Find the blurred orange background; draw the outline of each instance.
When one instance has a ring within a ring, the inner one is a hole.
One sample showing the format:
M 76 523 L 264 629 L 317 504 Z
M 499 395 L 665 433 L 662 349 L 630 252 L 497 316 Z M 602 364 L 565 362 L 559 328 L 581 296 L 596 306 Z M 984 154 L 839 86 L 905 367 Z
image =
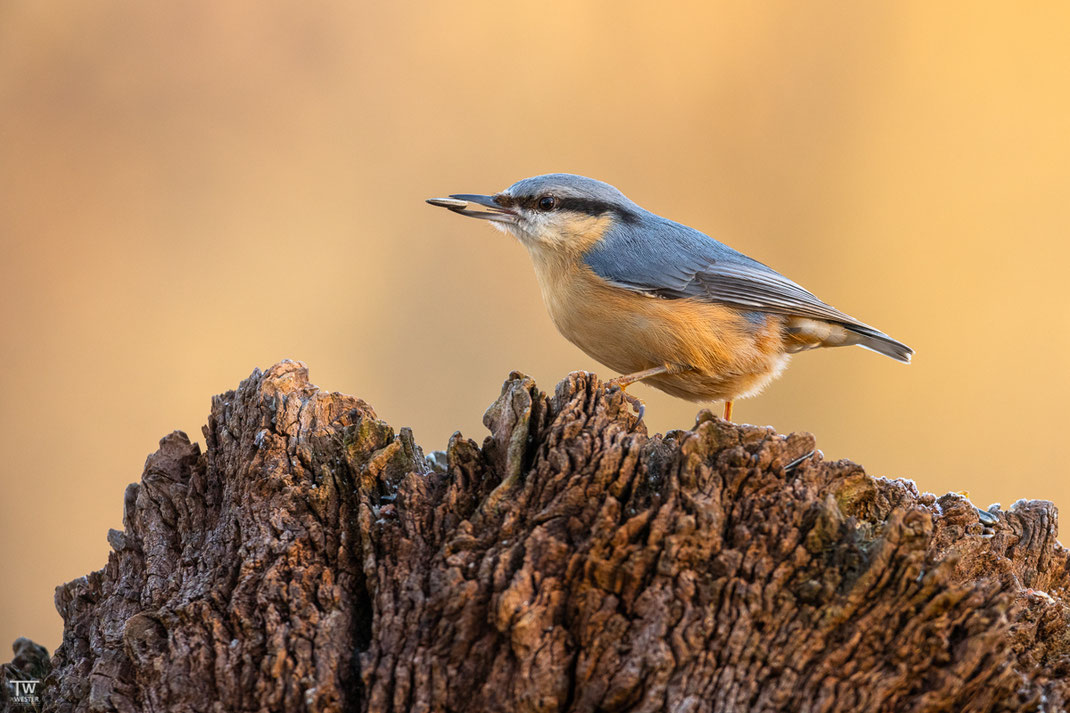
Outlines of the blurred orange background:
M 545 313 L 524 249 L 487 226 L 426 205 L 422 199 L 454 192 L 494 192 L 525 176 L 560 170 L 612 182 L 644 207 L 697 227 L 785 273 L 839 308 L 890 333 L 918 350 L 910 368 L 856 348 L 805 354 L 763 396 L 737 404 L 736 420 L 815 433 L 826 457 L 855 459 L 875 475 L 913 478 L 924 491 L 968 490 L 977 505 L 1039 497 L 1070 505 L 1063 441 L 1070 393 L 1070 320 L 1066 277 L 1070 246 L 1070 3 L 687 3 L 651 11 L 649 2 L 493 3 L 104 2 L 77 4 L 6 0 L 0 4 L 0 280 L 3 319 L 0 424 L 4 572 L 0 606 L 0 646 L 24 634 L 54 650 L 62 624 L 52 605 L 53 586 L 104 566 L 107 528 L 121 526 L 123 492 L 161 436 L 178 427 L 198 439 L 212 396 L 284 357 L 306 361 L 316 384 L 365 397 L 394 427 L 411 425 L 425 450 L 441 449 L 454 429 L 481 441 L 481 416 L 511 369 L 526 371 L 546 390 L 572 369 L 608 372 L 558 336 Z M 652 431 L 692 426 L 696 406 L 638 386 Z

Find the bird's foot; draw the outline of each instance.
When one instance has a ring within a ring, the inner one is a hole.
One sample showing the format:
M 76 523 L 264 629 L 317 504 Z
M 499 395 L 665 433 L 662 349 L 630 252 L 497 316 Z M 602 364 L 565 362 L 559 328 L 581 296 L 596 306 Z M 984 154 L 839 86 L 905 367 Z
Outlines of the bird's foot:
M 633 382 L 622 377 L 619 377 L 606 382 L 606 389 L 607 393 L 612 390 L 619 390 L 624 398 L 635 410 L 637 414 L 636 425 L 641 422 L 645 413 L 645 406 L 639 398 L 626 392 L 626 387 Z
M 642 421 L 645 411 L 645 404 L 638 398 L 625 392 L 622 387 L 621 391 L 627 401 L 635 408 L 637 416 L 635 426 L 638 426 Z

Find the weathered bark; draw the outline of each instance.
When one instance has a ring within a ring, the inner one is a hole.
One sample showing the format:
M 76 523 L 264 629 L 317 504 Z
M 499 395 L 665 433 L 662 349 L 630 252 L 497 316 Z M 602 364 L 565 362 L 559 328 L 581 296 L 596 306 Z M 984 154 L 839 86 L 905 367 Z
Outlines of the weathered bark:
M 141 483 L 128 487 L 123 531 L 108 535 L 114 549 L 104 569 L 58 588 L 56 600 L 66 628 L 43 691 L 46 708 L 64 711 L 352 710 L 400 711 L 1060 711 L 1070 696 L 1068 553 L 1056 541 L 1056 508 L 1044 501 L 1021 501 L 1008 511 L 978 512 L 961 496 L 919 494 L 912 482 L 869 477 L 854 463 L 822 461 L 811 436 L 727 423 L 703 411 L 693 429 L 649 437 L 622 393 L 606 390 L 591 374 L 573 373 L 548 397 L 527 377 L 513 373 L 484 419 L 492 434 L 481 446 L 456 434 L 445 451 L 426 459 L 406 429 L 397 434 L 357 398 L 317 390 L 302 365 L 286 361 L 213 401 L 204 454 L 177 431 L 148 459 Z

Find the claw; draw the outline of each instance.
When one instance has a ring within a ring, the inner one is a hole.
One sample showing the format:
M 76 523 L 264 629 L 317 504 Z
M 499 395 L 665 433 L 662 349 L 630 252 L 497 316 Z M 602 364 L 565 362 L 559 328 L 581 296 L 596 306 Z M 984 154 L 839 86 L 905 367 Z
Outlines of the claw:
M 616 384 L 609 384 L 614 388 L 618 389 L 621 393 L 626 401 L 635 409 L 637 416 L 635 425 L 637 426 L 642 420 L 645 413 L 645 406 L 639 398 L 627 393 L 624 388 Z
M 619 390 L 629 404 L 631 404 L 636 411 L 637 415 L 636 426 L 641 422 L 645 413 L 645 406 L 639 398 L 632 395 L 627 392 L 626 387 L 637 381 L 634 374 L 617 377 L 606 382 L 605 381 L 607 394 L 612 389 Z
M 641 423 L 645 413 L 645 404 L 639 399 L 630 395 L 627 395 L 632 404 L 636 409 L 637 413 L 636 426 Z

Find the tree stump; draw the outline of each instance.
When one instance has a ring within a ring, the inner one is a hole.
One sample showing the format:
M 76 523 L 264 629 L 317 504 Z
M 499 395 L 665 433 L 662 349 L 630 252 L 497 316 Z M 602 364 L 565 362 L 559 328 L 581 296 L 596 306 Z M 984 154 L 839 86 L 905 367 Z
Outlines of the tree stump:
M 514 372 L 483 419 L 491 433 L 482 446 L 455 433 L 446 451 L 425 456 L 406 428 L 396 433 L 360 399 L 317 389 L 301 363 L 282 362 L 213 400 L 204 453 L 180 431 L 165 437 L 125 496 L 124 531 L 111 530 L 108 565 L 56 590 L 65 633 L 40 690 L 46 711 L 679 711 L 1058 711 L 1070 697 L 1070 611 L 1067 607 L 1068 555 L 1056 540 L 1057 510 L 1047 501 L 1020 501 L 1007 511 L 978 512 L 963 496 L 920 494 L 912 482 L 871 477 L 851 461 L 824 462 L 811 436 L 728 423 L 703 410 L 692 430 L 649 436 L 625 395 L 586 373 L 572 373 L 547 396 L 527 377 Z M 42 651 L 22 639 L 22 659 L 4 667 L 6 679 L 33 665 L 47 667 Z

